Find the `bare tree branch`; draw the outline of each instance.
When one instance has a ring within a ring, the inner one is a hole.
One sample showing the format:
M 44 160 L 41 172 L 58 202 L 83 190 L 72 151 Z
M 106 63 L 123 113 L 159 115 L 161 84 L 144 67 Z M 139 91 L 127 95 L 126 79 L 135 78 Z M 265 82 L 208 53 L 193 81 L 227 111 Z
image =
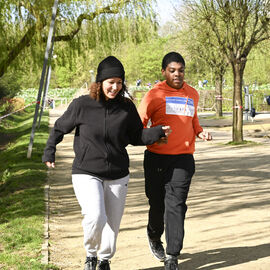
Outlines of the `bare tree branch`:
M 104 8 L 103 8 L 91 13 L 92 14 L 80 14 L 78 18 L 77 19 L 77 28 L 71 31 L 71 33 L 64 35 L 60 36 L 56 36 L 55 39 L 56 43 L 58 41 L 68 41 L 72 40 L 75 36 L 81 29 L 82 24 L 83 20 L 87 20 L 91 21 L 95 19 L 98 15 L 103 14 L 115 14 L 119 12 L 119 10 L 115 9 L 110 8 L 112 7 L 106 7 Z

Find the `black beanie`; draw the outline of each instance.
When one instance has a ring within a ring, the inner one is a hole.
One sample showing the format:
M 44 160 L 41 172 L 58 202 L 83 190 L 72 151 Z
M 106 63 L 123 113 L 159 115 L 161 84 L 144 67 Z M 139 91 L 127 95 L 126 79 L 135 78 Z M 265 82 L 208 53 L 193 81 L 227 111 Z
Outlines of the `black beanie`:
M 185 63 L 184 59 L 179 53 L 175 52 L 171 52 L 167 54 L 166 54 L 163 59 L 162 62 L 162 69 L 164 69 L 165 70 L 169 63 L 170 64 L 172 62 L 182 63 L 185 67 Z
M 116 77 L 118 77 L 121 78 L 124 82 L 125 78 L 125 73 L 124 68 L 122 64 L 116 57 L 112 56 L 108 56 L 108 57 L 101 61 L 99 64 L 97 69 L 96 82 L 101 82 L 109 78 Z

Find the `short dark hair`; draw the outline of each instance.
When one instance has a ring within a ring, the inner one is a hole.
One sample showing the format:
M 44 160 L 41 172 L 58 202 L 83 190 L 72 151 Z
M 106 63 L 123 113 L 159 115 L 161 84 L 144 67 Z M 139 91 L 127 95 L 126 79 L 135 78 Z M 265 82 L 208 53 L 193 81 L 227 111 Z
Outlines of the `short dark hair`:
M 172 62 L 182 63 L 185 67 L 185 61 L 184 59 L 179 53 L 175 52 L 171 52 L 167 54 L 163 57 L 162 64 L 162 69 L 164 69 L 165 70 L 168 65 Z

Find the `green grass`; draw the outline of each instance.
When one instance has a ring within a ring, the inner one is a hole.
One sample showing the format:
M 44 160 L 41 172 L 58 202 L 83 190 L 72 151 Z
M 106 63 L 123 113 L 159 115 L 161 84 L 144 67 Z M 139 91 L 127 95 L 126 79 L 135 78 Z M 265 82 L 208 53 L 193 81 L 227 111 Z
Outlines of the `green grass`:
M 203 116 L 199 116 L 200 118 L 208 120 L 215 120 L 228 119 L 232 119 L 232 116 L 228 115 L 224 115 L 220 117 L 216 116 L 216 114 L 211 114 L 213 115 Z
M 32 126 L 34 107 L 29 107 L 23 113 L 12 115 L 0 123 L 0 133 L 12 134 L 13 141 L 9 143 L 6 149 L 0 152 L 0 245 L 0 270 L 23 270 L 58 269 L 53 266 L 46 266 L 41 264 L 41 247 L 43 242 L 45 205 L 44 196 L 44 185 L 46 181 L 47 173 L 46 167 L 42 164 L 41 159 L 42 153 L 48 137 L 48 111 L 45 112 L 39 129 L 36 129 L 31 159 L 26 158 L 30 135 Z
M 258 146 L 262 144 L 257 142 L 244 140 L 241 142 L 235 142 L 231 141 L 227 143 L 226 144 L 226 145 L 235 146 L 249 146 L 247 147 L 252 146 Z

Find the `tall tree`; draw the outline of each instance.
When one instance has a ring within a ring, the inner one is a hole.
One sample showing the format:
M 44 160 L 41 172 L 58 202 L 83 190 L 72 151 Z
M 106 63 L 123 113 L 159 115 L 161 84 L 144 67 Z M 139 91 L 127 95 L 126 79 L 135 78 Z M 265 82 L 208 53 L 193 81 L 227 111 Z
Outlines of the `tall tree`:
M 99 1 L 87 0 L 83 1 L 69 0 L 60 0 L 58 9 L 55 42 L 64 41 L 70 44 L 72 49 L 76 48 L 77 51 L 93 48 L 104 43 L 113 44 L 119 41 L 131 38 L 134 42 L 138 42 L 147 35 L 146 26 L 155 25 L 155 19 L 153 15 L 151 1 L 141 0 L 121 0 L 113 1 L 107 0 Z M 44 45 L 46 41 L 47 29 L 50 23 L 51 15 L 51 10 L 54 0 L 35 0 L 31 1 L 17 0 L 9 0 L 0 2 L 0 77 L 2 77 L 18 56 L 23 53 L 29 48 L 32 54 L 33 59 L 40 62 L 40 56 L 37 51 L 44 51 Z M 69 50 L 69 59 L 72 59 L 75 50 Z M 80 41 L 84 39 L 83 43 Z
M 222 109 L 222 92 L 224 76 L 228 66 L 228 62 L 222 50 L 220 50 L 212 31 L 212 30 L 206 21 L 202 21 L 198 24 L 196 13 L 192 12 L 189 7 L 185 7 L 185 12 L 182 12 L 185 16 L 184 24 L 182 21 L 182 17 L 178 19 L 180 24 L 181 22 L 183 26 L 179 33 L 182 38 L 182 42 L 185 47 L 186 51 L 191 55 L 193 59 L 196 58 L 202 60 L 197 63 L 204 63 L 204 67 L 209 67 L 214 74 L 215 88 L 216 100 L 215 98 L 216 112 L 216 116 L 220 118 L 223 114 Z M 180 8 L 177 12 L 181 12 L 181 7 Z
M 270 38 L 270 34 L 269 30 L 270 24 L 270 1 L 266 0 L 198 0 L 187 0 L 186 2 L 196 15 L 197 17 L 198 23 L 205 22 L 209 25 L 216 40 L 218 48 L 226 57 L 232 68 L 234 80 L 233 91 L 233 124 L 232 141 L 238 143 L 243 141 L 243 109 L 242 92 L 243 76 L 248 56 L 251 50 L 259 43 Z

